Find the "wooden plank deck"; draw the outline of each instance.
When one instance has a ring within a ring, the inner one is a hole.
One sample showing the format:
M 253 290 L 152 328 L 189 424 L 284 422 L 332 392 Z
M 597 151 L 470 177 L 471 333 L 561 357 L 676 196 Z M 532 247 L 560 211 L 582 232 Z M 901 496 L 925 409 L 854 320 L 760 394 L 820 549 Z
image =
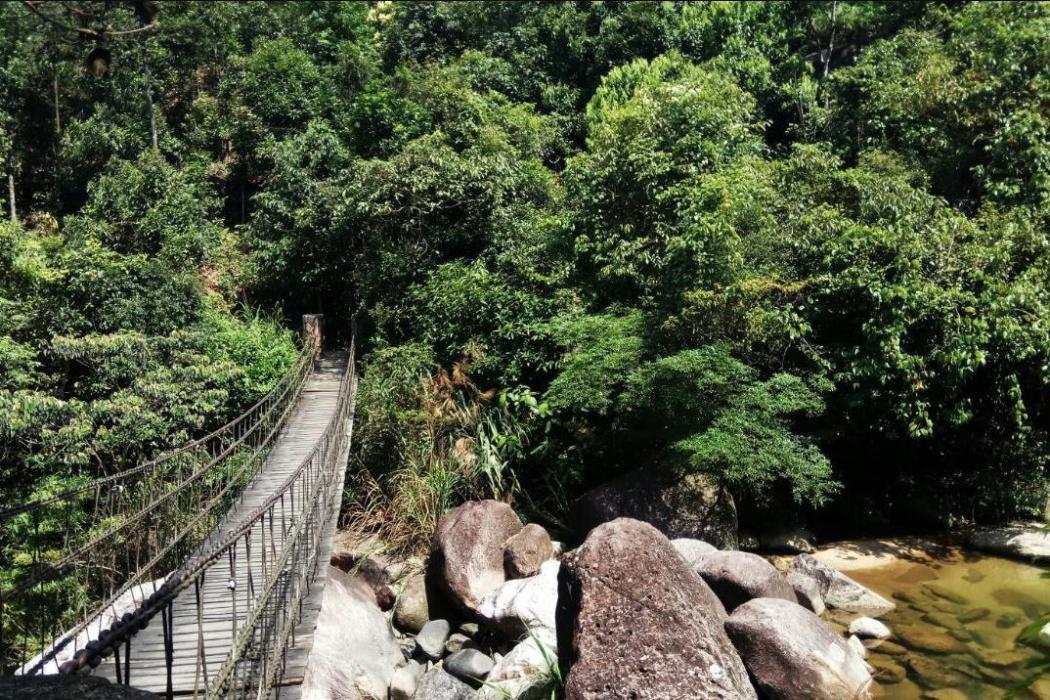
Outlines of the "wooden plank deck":
M 186 588 L 173 603 L 173 656 L 172 687 L 174 695 L 203 694 L 206 683 L 202 667 L 198 662 L 199 641 L 202 637 L 208 678 L 212 677 L 229 655 L 236 620 L 238 628 L 247 616 L 251 588 L 264 582 L 262 552 L 281 552 L 284 529 L 280 518 L 274 518 L 273 527 L 254 527 L 249 538 L 253 557 L 244 556 L 243 541 L 233 562 L 224 556 L 212 566 L 203 577 L 200 612 L 194 587 Z M 248 486 L 217 535 L 235 526 L 273 495 L 311 452 L 336 412 L 340 384 L 349 362 L 345 352 L 327 356 L 317 363 L 304 388 L 302 396 L 258 474 Z M 321 536 L 324 544 L 317 563 L 320 572 L 302 606 L 302 617 L 295 631 L 295 644 L 287 655 L 281 697 L 294 698 L 304 673 L 319 608 L 335 525 L 335 516 L 328 531 Z M 157 617 L 131 640 L 130 685 L 164 695 L 168 687 L 162 621 Z M 116 682 L 116 665 L 110 657 L 94 672 Z M 339 485 L 329 506 L 336 514 L 341 500 L 343 471 L 338 472 Z M 301 504 L 283 510 L 283 522 L 292 523 Z M 345 465 L 345 450 L 339 461 Z M 347 427 L 352 426 L 352 411 Z

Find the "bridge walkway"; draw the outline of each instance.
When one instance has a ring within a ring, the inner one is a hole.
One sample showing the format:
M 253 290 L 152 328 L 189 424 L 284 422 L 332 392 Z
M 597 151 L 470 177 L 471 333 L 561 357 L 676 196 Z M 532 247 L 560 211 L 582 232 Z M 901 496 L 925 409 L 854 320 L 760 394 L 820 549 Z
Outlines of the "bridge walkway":
M 200 584 L 200 605 L 196 588 L 191 586 L 180 593 L 172 605 L 172 656 L 171 691 L 174 696 L 204 694 L 212 676 L 229 656 L 236 630 L 244 624 L 255 583 L 266 580 L 262 570 L 266 559 L 282 551 L 285 531 L 302 511 L 302 503 L 296 503 L 294 495 L 274 511 L 284 514 L 262 527 L 252 528 L 243 547 L 212 565 Z M 201 552 L 270 498 L 312 451 L 336 413 L 341 382 L 349 364 L 346 352 L 320 358 L 308 378 L 301 397 L 289 420 L 253 481 L 247 486 L 225 522 L 200 545 Z M 286 656 L 280 697 L 296 698 L 305 667 L 316 622 L 333 533 L 329 531 L 321 538 L 325 544 L 316 563 L 322 574 L 317 576 L 302 605 L 302 616 L 295 633 L 294 644 Z M 129 685 L 165 696 L 169 690 L 163 622 L 160 615 L 135 635 L 130 646 L 130 665 L 123 659 L 124 667 L 130 669 Z M 111 658 L 93 671 L 118 683 L 116 666 Z M 341 482 L 335 492 L 337 498 L 342 493 Z M 352 412 L 345 429 L 352 426 Z M 329 529 L 334 530 L 334 517 Z

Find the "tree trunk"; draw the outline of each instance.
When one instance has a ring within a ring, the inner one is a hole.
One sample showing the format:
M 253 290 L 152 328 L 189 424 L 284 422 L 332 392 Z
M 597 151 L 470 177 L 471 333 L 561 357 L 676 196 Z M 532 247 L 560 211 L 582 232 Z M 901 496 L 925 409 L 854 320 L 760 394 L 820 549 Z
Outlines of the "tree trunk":
M 152 90 L 152 79 L 148 66 L 145 70 L 146 80 L 146 93 L 149 111 L 152 147 L 155 152 L 159 150 L 156 118 Z
M 56 140 L 60 137 L 62 128 L 61 123 L 59 96 L 59 81 L 57 69 L 53 76 L 54 117 Z
M 13 159 L 9 156 L 7 160 L 8 168 L 8 187 L 9 209 L 10 221 L 17 222 L 16 196 L 15 187 L 15 179 Z

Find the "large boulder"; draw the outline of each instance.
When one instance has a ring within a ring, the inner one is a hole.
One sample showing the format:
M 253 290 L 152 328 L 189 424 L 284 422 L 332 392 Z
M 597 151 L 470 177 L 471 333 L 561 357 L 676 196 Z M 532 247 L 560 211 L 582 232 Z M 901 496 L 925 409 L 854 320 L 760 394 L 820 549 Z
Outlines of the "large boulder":
M 895 604 L 840 572 L 826 565 L 810 555 L 802 554 L 796 557 L 791 566 L 791 572 L 810 577 L 817 583 L 823 600 L 827 607 L 863 614 L 875 617 L 885 614 L 896 608 Z
M 821 593 L 819 584 L 814 578 L 790 570 L 785 577 L 785 581 L 793 588 L 798 603 L 819 616 L 823 614 L 826 608 Z
M 479 618 L 491 626 L 498 628 L 507 636 L 516 639 L 529 632 L 545 629 L 553 634 L 555 627 L 555 612 L 558 595 L 558 573 L 561 565 L 556 559 L 543 563 L 538 575 L 527 578 L 508 581 L 481 601 L 478 613 Z
M 726 623 L 726 629 L 760 690 L 771 700 L 851 700 L 855 698 L 867 698 L 872 679 L 862 659 L 816 615 L 795 603 L 781 599 L 758 598 L 743 604 L 732 613 Z
M 538 700 L 551 697 L 550 691 L 557 683 L 557 658 L 556 645 L 553 632 L 541 629 L 520 642 L 495 664 L 486 679 L 485 683 L 478 691 L 476 700 L 506 700 L 511 697 L 517 700 Z
M 530 523 L 508 539 L 504 546 L 504 560 L 506 576 L 511 579 L 533 576 L 538 572 L 542 564 L 553 557 L 554 549 L 550 536 L 544 528 L 538 524 Z
M 704 541 L 690 538 L 678 538 L 672 540 L 672 544 L 678 552 L 695 571 L 707 556 L 719 551 L 716 547 Z
M 668 537 L 700 539 L 720 549 L 737 549 L 738 529 L 736 507 L 731 495 L 706 475 L 692 473 L 686 474 L 643 468 L 623 475 L 586 493 L 576 501 L 571 511 L 573 523 L 582 534 L 596 526 L 619 517 L 631 518 L 650 523 Z
M 729 614 L 738 606 L 754 598 L 778 598 L 794 602 L 798 601 L 794 591 L 772 564 L 757 554 L 737 551 L 711 553 L 706 556 L 697 571 L 722 602 Z
M 741 661 L 724 631 L 724 609 L 705 583 L 693 572 L 664 535 L 651 525 L 623 517 L 594 528 L 581 547 L 564 557 L 559 577 L 557 624 L 559 657 L 565 677 L 565 700 L 598 700 L 614 696 L 650 700 L 677 697 L 742 700 L 757 697 Z
M 367 581 L 353 577 L 329 565 L 321 606 L 302 685 L 301 696 L 305 700 L 326 700 L 335 697 L 353 700 L 385 697 L 394 671 L 403 661 L 402 652 L 391 631 L 385 616 L 376 603 L 371 586 Z
M 970 545 L 974 548 L 1003 556 L 1039 563 L 1050 563 L 1050 529 L 1046 525 L 1035 523 L 1019 523 L 1007 526 L 974 531 L 970 536 Z
M 451 510 L 439 519 L 433 538 L 429 570 L 437 584 L 460 610 L 470 616 L 475 613 L 482 598 L 505 582 L 503 546 L 506 541 L 522 529 L 521 521 L 508 504 L 493 500 L 467 502 Z

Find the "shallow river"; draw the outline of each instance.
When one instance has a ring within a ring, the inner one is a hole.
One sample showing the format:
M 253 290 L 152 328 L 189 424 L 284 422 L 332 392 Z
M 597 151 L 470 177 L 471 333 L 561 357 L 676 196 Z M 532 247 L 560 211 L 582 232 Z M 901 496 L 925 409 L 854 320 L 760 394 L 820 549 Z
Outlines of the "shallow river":
M 869 662 L 876 668 L 878 687 L 876 697 L 892 700 L 917 700 L 921 698 L 1002 698 L 1006 690 L 1025 676 L 1024 662 L 1037 656 L 1034 650 L 1016 641 L 1019 633 L 1037 616 L 1050 610 L 1050 580 L 1041 578 L 1042 569 L 994 557 L 989 557 L 945 548 L 926 555 L 908 549 L 905 559 L 873 568 L 855 568 L 846 573 L 897 603 L 897 609 L 882 618 L 895 633 L 891 640 L 869 650 Z M 1017 697 L 1050 700 L 1050 679 L 1044 679 Z M 960 693 L 923 693 L 951 689 Z

